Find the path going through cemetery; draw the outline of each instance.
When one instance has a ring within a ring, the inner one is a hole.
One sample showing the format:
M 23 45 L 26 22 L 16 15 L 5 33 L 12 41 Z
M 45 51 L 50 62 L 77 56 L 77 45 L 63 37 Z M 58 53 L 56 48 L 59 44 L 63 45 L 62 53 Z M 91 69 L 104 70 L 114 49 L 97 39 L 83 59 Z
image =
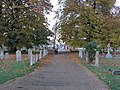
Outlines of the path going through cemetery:
M 53 55 L 51 62 L 44 65 L 43 65 L 42 69 L 36 71 L 30 74 L 23 77 L 18 78 L 14 80 L 12 80 L 2 85 L 0 85 L 0 90 L 109 90 L 105 84 L 97 78 L 89 71 L 83 66 L 80 64 L 78 64 L 72 60 L 70 59 L 75 59 L 70 57 L 70 53 L 58 53 L 60 54 Z

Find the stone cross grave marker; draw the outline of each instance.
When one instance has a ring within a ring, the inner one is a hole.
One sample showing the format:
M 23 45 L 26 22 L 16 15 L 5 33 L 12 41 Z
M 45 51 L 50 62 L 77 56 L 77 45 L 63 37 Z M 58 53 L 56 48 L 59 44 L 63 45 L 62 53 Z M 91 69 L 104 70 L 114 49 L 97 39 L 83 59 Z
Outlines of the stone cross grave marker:
M 107 48 L 108 54 L 107 52 L 106 58 L 111 59 L 112 57 L 112 55 L 110 53 L 110 48 L 111 50 L 110 44 L 108 44 Z
M 96 51 L 95 60 L 95 66 L 98 67 L 99 67 L 99 53 L 100 52 Z
M 21 52 L 22 51 L 18 50 L 16 52 L 16 60 L 18 61 L 22 61 L 21 56 Z

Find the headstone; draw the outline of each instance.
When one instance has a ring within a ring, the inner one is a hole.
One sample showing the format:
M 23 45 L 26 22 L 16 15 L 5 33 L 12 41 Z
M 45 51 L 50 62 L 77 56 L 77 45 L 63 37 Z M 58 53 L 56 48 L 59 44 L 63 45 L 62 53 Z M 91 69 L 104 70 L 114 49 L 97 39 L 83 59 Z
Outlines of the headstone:
M 5 53 L 5 59 L 8 60 L 9 58 L 9 53 Z
M 81 52 L 80 54 L 80 48 L 79 51 L 79 58 L 81 55 L 80 56 Z
M 45 53 L 46 56 L 48 54 L 48 50 L 46 48 Z
M 3 60 L 4 58 L 4 51 L 2 50 L 0 50 L 0 59 Z
M 99 67 L 99 53 L 100 52 L 96 51 L 95 60 L 95 66 L 98 67 Z
M 28 49 L 28 58 L 30 59 L 32 55 L 32 50 L 30 49 Z
M 83 50 L 83 58 L 85 61 L 85 47 Z
M 46 56 L 46 49 L 44 47 L 43 52 L 43 57 Z
M 106 58 L 111 59 L 112 57 L 112 55 L 110 53 L 110 48 L 111 50 L 110 44 L 108 44 L 107 48 L 108 54 L 107 52 Z
M 21 56 L 21 52 L 22 51 L 18 50 L 16 52 L 16 60 L 18 61 L 22 61 Z
M 66 44 L 65 47 L 66 51 L 68 48 L 68 46 Z
M 120 70 L 113 70 L 112 73 L 112 75 L 120 75 Z
M 30 59 L 30 66 L 34 65 L 33 64 L 33 56 L 31 54 Z
M 37 63 L 38 59 L 38 54 L 37 53 L 35 58 Z
M 42 50 L 40 50 L 39 59 L 43 58 L 42 57 Z
M 35 63 L 35 56 L 34 54 L 32 58 L 33 64 Z
M 85 58 L 88 63 L 89 58 L 88 60 L 88 52 L 86 52 L 86 57 Z
M 79 57 L 82 58 L 83 58 L 83 51 L 80 47 L 79 52 Z
M 116 49 L 113 49 L 114 55 L 115 57 L 117 54 L 117 53 Z

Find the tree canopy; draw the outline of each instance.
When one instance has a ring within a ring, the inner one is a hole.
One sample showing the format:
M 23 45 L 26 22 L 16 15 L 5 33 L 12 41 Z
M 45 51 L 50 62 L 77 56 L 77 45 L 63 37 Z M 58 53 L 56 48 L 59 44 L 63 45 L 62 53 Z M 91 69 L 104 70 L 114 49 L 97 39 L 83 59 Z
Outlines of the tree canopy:
M 3 45 L 4 45 L 11 49 L 14 48 L 20 48 L 25 47 L 29 48 L 33 46 L 47 44 L 47 37 L 51 34 L 48 28 L 48 24 L 46 19 L 45 16 L 44 12 L 48 13 L 52 8 L 52 6 L 49 0 L 1 0 L 0 3 L 0 22 L 0 44 Z M 43 5 L 42 6 L 42 7 L 39 6 Z M 32 2 L 34 3 L 31 3 Z
M 120 28 L 120 14 L 119 7 L 117 7 L 114 5 L 116 0 L 63 0 L 59 0 L 59 4 L 60 4 L 62 8 L 57 11 L 57 17 L 59 20 L 59 25 L 58 25 L 60 32 L 61 36 L 60 39 L 61 39 L 68 44 L 74 47 L 79 47 L 83 45 L 84 43 L 89 42 L 95 40 L 104 47 L 109 43 L 113 44 L 111 45 L 115 47 L 116 47 L 120 46 L 120 39 L 118 41 L 118 38 L 120 38 L 119 33 L 120 33 L 119 26 Z

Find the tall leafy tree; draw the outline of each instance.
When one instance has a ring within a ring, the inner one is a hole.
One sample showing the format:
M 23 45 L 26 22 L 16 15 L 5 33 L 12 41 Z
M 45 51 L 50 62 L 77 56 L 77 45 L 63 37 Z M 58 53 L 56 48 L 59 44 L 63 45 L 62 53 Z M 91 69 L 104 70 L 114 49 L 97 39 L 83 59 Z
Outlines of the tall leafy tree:
M 61 39 L 67 43 L 75 47 L 78 47 L 82 45 L 86 42 L 89 42 L 95 39 L 100 43 L 103 44 L 103 43 L 106 44 L 102 46 L 106 46 L 109 43 L 114 43 L 116 42 L 112 40 L 112 38 L 116 39 L 115 38 L 116 33 L 114 33 L 114 30 L 118 30 L 116 31 L 119 32 L 118 27 L 119 29 L 119 19 L 115 16 L 117 15 L 113 15 L 113 11 L 112 11 L 114 7 L 115 0 L 67 0 L 63 1 L 60 1 L 60 5 L 62 3 L 63 8 L 59 10 L 62 12 L 58 15 L 58 17 L 60 20 L 59 28 L 60 30 L 61 35 Z
M 3 44 L 11 49 L 14 49 L 24 47 L 22 46 L 29 48 L 33 46 L 33 45 L 44 44 L 46 43 L 46 41 L 43 43 L 38 41 L 44 41 L 44 39 L 38 37 L 48 38 L 47 37 L 51 34 L 47 34 L 49 33 L 49 31 L 47 27 L 48 25 L 44 15 L 44 10 L 42 10 L 39 12 L 37 11 L 36 13 L 35 8 L 40 9 L 38 8 L 39 4 L 38 5 L 39 1 L 34 2 L 34 4 L 30 4 L 29 2 L 31 1 L 27 0 L 3 0 L 2 4 L 1 2 L 0 4 L 2 8 L 1 11 L 1 17 L 0 19 L 2 22 L 0 30 L 4 33 L 0 33 L 0 35 L 4 35 L 3 36 L 1 36 L 5 38 L 4 43 L 0 39 L 1 44 Z M 42 8 L 45 8 L 46 12 L 48 10 L 52 7 L 51 5 L 49 2 L 50 5 L 46 7 L 46 6 L 43 5 Z M 51 7 L 48 9 L 46 8 L 49 7 Z M 44 33 L 45 34 L 40 34 L 40 33 Z

